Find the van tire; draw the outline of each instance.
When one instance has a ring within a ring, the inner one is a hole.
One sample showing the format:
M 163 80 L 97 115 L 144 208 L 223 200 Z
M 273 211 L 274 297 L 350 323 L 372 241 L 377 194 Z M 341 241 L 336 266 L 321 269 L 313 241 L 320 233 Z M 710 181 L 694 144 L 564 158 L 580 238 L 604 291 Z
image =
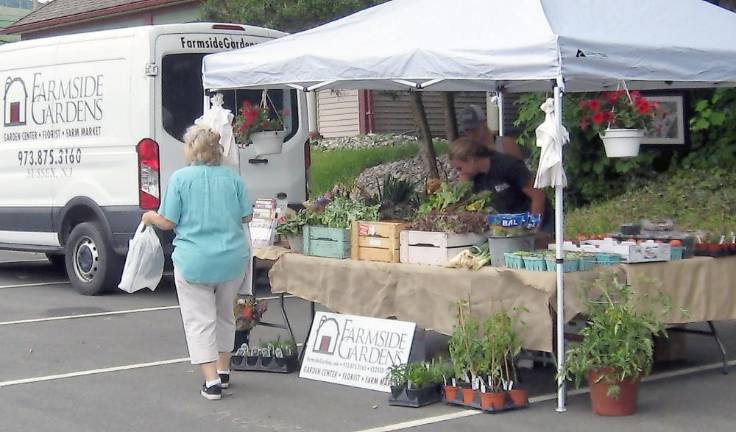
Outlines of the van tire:
M 122 269 L 122 258 L 116 254 L 106 238 L 102 229 L 98 223 L 92 222 L 85 222 L 74 226 L 65 244 L 65 261 L 67 274 L 72 285 L 83 295 L 100 295 L 107 291 L 112 291 L 117 285 L 120 280 Z

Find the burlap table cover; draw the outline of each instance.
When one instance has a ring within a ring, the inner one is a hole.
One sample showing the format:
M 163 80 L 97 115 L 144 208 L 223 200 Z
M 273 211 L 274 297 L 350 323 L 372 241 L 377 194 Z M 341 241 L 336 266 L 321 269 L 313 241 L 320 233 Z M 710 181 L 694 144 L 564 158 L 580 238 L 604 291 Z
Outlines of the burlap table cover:
M 447 335 L 453 334 L 456 301 L 463 299 L 470 300 L 473 315 L 483 317 L 500 310 L 526 309 L 518 316 L 523 322 L 516 327 L 525 348 L 549 352 L 553 351 L 553 334 L 556 279 L 554 272 L 536 272 L 489 267 L 474 271 L 408 264 L 392 264 L 320 258 L 288 253 L 285 249 L 273 248 L 255 252 L 260 259 L 277 259 L 269 274 L 273 293 L 288 293 L 320 304 L 336 312 L 383 318 L 392 316 Z M 736 292 L 728 282 L 736 279 L 736 257 L 715 259 L 700 258 L 664 263 L 622 265 L 613 269 L 623 276 L 638 290 L 651 291 L 659 289 L 670 296 L 674 307 L 666 318 L 670 324 L 714 320 L 736 319 Z M 594 278 L 597 272 L 566 273 L 566 318 L 570 319 L 582 311 L 581 290 L 584 281 Z M 660 282 L 653 286 L 643 283 L 642 275 Z M 688 309 L 684 315 L 679 308 Z

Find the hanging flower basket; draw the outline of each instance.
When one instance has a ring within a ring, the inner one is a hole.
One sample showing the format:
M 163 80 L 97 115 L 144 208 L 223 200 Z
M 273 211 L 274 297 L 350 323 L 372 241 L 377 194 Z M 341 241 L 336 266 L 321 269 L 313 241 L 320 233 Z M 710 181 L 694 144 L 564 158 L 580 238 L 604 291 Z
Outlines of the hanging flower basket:
M 258 156 L 262 155 L 277 154 L 281 152 L 283 144 L 283 140 L 285 133 L 284 131 L 263 131 L 252 133 L 250 136 L 251 141 Z
M 607 157 L 612 158 L 617 158 L 634 157 L 638 156 L 641 142 L 644 135 L 644 131 L 639 129 L 607 129 L 599 134 L 603 142 Z
M 644 130 L 649 127 L 659 108 L 658 103 L 650 102 L 637 91 L 618 90 L 613 92 L 606 92 L 589 99 L 583 99 L 580 103 L 581 117 L 580 128 L 598 133 L 604 144 L 606 155 L 611 158 L 634 157 L 638 155 L 641 141 L 644 135 Z

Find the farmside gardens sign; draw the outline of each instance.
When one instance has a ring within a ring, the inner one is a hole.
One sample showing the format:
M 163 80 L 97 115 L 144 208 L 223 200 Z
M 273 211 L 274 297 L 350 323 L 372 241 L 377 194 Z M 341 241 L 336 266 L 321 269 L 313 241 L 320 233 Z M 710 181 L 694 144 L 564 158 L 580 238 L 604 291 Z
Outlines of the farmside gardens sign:
M 390 366 L 407 363 L 411 349 L 416 327 L 415 323 L 322 312 L 317 312 L 305 349 L 305 354 L 300 373 L 300 377 L 309 379 L 386 392 L 391 391 L 387 377 Z

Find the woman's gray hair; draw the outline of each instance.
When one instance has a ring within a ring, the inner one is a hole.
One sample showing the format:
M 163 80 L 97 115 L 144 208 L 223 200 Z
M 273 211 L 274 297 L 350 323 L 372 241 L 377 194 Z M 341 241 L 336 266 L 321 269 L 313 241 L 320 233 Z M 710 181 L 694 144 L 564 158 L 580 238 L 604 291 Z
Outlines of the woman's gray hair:
M 220 142 L 220 135 L 207 126 L 195 125 L 188 128 L 184 135 L 184 142 L 187 147 L 187 159 L 189 163 L 197 162 L 201 162 L 207 165 L 220 165 L 222 161 L 224 149 Z

